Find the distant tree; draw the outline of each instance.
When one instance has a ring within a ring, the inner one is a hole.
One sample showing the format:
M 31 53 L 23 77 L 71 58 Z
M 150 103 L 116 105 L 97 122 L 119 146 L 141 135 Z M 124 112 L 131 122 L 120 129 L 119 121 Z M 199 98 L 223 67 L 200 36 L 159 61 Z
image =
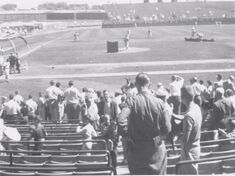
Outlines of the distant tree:
M 5 4 L 1 6 L 2 9 L 8 11 L 17 9 L 17 5 L 15 4 Z

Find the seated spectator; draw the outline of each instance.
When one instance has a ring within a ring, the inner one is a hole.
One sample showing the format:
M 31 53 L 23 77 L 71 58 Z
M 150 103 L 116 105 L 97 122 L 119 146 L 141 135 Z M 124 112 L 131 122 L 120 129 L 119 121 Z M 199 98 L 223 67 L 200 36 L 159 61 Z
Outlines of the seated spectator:
M 97 136 L 97 134 L 92 124 L 92 121 L 86 116 L 84 116 L 83 121 L 84 126 L 83 127 L 79 126 L 77 127 L 76 131 L 77 133 L 82 135 L 82 139 L 86 141 L 89 140 L 93 140 L 91 139 Z M 92 148 L 92 142 L 84 142 L 82 148 L 82 150 L 91 150 Z
M 113 165 L 115 168 L 117 164 L 116 162 L 117 154 L 117 147 L 118 137 L 117 128 L 117 124 L 115 120 L 111 120 L 110 116 L 107 114 L 106 113 L 103 117 L 105 120 L 105 125 L 103 122 L 103 128 L 101 132 L 98 136 L 97 138 L 104 139 L 107 141 L 110 140 L 113 142 L 113 149 L 111 150 L 111 154 Z
M 30 137 L 27 139 L 29 140 L 33 139 L 36 142 L 45 141 L 45 139 L 47 135 L 47 133 L 44 127 L 41 123 L 41 118 L 40 120 L 39 116 L 37 116 L 33 118 L 34 120 L 34 125 L 30 127 Z M 42 144 L 40 143 L 35 143 L 34 148 L 35 151 L 41 150 Z
M 231 119 L 229 119 L 229 125 L 228 129 L 220 129 L 220 128 L 218 129 L 219 137 L 223 139 L 230 138 L 234 138 L 235 136 L 235 130 L 234 132 L 235 126 L 235 121 Z

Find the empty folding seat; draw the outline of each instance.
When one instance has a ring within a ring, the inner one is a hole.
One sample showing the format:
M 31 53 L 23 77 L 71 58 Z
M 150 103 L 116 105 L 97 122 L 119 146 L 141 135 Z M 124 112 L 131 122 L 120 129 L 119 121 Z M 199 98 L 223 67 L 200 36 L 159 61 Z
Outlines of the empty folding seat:
M 205 152 L 205 153 L 217 151 L 219 147 L 219 145 L 217 144 L 214 145 L 202 146 L 201 147 L 201 152 Z
M 221 161 L 210 161 L 206 162 L 200 163 L 198 165 L 198 170 L 199 174 L 205 174 L 209 175 L 210 174 L 221 174 L 222 172 L 222 165 Z
M 234 159 L 230 159 L 222 161 L 223 173 L 224 174 L 226 174 L 235 173 L 235 157 Z
M 33 172 L 18 172 L 20 173 L 14 172 L 0 171 L 0 176 L 35 176 L 35 173 Z
M 50 158 L 50 162 L 55 163 L 73 163 L 78 162 L 78 155 L 52 155 Z
M 167 158 L 167 164 L 170 165 L 175 165 L 180 159 L 180 155 L 174 155 Z

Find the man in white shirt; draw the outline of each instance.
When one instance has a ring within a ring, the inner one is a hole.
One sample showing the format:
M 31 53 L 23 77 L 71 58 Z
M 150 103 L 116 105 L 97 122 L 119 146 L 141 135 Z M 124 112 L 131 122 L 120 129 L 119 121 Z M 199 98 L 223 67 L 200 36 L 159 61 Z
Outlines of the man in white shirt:
M 197 105 L 201 106 L 202 102 L 202 100 L 201 95 L 203 91 L 203 87 L 199 84 L 197 80 L 199 79 L 196 77 L 192 77 L 194 78 L 190 79 L 191 85 L 194 95 L 194 101 Z
M 50 88 L 49 86 L 46 90 L 46 94 L 48 98 L 48 102 L 49 112 L 51 116 L 51 121 L 55 122 L 59 119 L 58 108 L 58 96 L 62 96 L 63 94 L 62 90 L 55 86 L 55 82 L 56 81 L 52 80 L 50 82 Z
M 19 92 L 17 89 L 15 92 L 14 101 L 16 101 L 20 106 L 21 104 L 24 100 L 24 99 L 20 94 L 19 96 Z
M 79 118 L 79 100 L 81 95 L 79 91 L 74 85 L 73 81 L 69 81 L 68 86 L 69 84 L 69 88 L 66 89 L 64 93 L 65 98 L 66 102 L 66 112 L 68 120 L 78 120 Z
M 173 113 L 176 114 L 180 114 L 181 110 L 181 88 L 182 88 L 184 83 L 184 79 L 181 77 L 177 75 L 173 75 L 172 77 L 172 81 L 169 86 L 170 92 L 169 103 L 172 103 L 173 105 Z
M 37 103 L 32 99 L 32 95 L 29 95 L 28 97 L 28 101 L 27 99 L 25 103 L 27 106 L 29 111 L 28 114 L 28 120 L 34 120 L 35 114 L 36 116 L 37 107 Z
M 9 101 L 5 103 L 4 104 L 3 108 L 3 112 L 5 116 L 6 119 L 5 120 L 10 122 L 8 123 L 14 123 L 15 119 L 16 121 L 20 113 L 20 105 L 16 102 L 13 100 L 13 96 L 11 93 L 9 96 Z

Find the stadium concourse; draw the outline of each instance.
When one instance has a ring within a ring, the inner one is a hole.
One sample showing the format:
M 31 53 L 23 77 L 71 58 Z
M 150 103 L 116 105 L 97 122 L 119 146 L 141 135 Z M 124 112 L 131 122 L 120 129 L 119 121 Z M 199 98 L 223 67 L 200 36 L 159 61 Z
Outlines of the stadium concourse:
M 191 35 L 191 26 L 175 26 L 151 27 L 152 33 L 151 39 L 148 35 L 149 27 L 131 28 L 130 43 L 128 50 L 124 50 L 123 37 L 129 28 L 114 29 L 103 29 L 99 28 L 85 29 L 72 29 L 68 31 L 57 32 L 39 35 L 34 35 L 27 37 L 30 48 L 22 50 L 20 55 L 22 59 L 27 60 L 28 68 L 19 75 L 9 75 L 9 82 L 5 82 L 4 78 L 1 79 L 0 86 L 1 95 L 7 96 L 18 90 L 25 99 L 31 95 L 36 102 L 38 98 L 38 93 L 47 94 L 49 110 L 51 104 L 49 84 L 60 83 L 59 88 L 64 91 L 68 88 L 68 83 L 77 87 L 82 94 L 81 102 L 89 104 L 91 94 L 96 90 L 102 94 L 97 104 L 103 101 L 101 97 L 107 96 L 107 92 L 102 90 L 110 90 L 111 97 L 128 92 L 120 88 L 126 83 L 125 78 L 129 77 L 132 82 L 137 81 L 136 86 L 143 87 L 151 83 L 151 89 L 154 90 L 156 96 L 164 97 L 166 92 L 158 92 L 160 86 L 169 89 L 173 74 L 177 76 L 176 80 L 184 79 L 184 85 L 192 85 L 202 79 L 204 84 L 200 83 L 200 89 L 209 79 L 213 83 L 212 88 L 213 95 L 209 98 L 207 103 L 197 102 L 193 107 L 201 106 L 204 115 L 210 112 L 214 115 L 217 111 L 213 108 L 214 102 L 209 101 L 211 98 L 215 100 L 224 98 L 222 89 L 228 89 L 218 79 L 222 74 L 222 79 L 225 83 L 229 78 L 234 82 L 235 64 L 234 36 L 234 25 L 223 25 L 219 26 L 213 25 L 197 25 L 198 29 L 210 38 L 215 38 L 216 42 L 210 43 L 194 42 L 190 43 L 184 41 L 184 37 Z M 57 167 L 62 165 L 66 171 L 72 175 L 74 170 L 80 174 L 99 174 L 105 174 L 109 171 L 116 172 L 115 154 L 117 151 L 117 174 L 129 174 L 126 162 L 121 163 L 123 156 L 123 147 L 120 143 L 116 144 L 112 136 L 108 138 L 114 145 L 113 149 L 101 148 L 98 154 L 83 141 L 74 141 L 75 146 L 65 140 L 80 140 L 84 137 L 79 134 L 82 130 L 82 124 L 75 124 L 70 122 L 69 124 L 52 124 L 48 122 L 41 123 L 47 131 L 46 140 L 42 140 L 43 145 L 38 145 L 47 156 L 38 156 L 41 162 L 34 164 L 32 155 L 27 154 L 27 144 L 19 142 L 12 146 L 27 156 L 21 158 L 14 155 L 11 165 L 20 170 L 31 174 L 32 170 L 26 169 L 23 165 L 32 167 L 42 175 L 47 173 L 40 172 L 63 171 Z M 233 134 L 219 129 L 225 127 L 220 125 L 215 129 L 210 127 L 211 123 L 206 115 L 203 119 L 203 126 L 201 134 L 201 155 L 202 161 L 198 161 L 198 174 L 211 174 L 234 173 L 234 159 L 227 160 L 234 154 Z M 180 161 L 181 151 L 185 146 L 180 147 L 181 134 L 179 139 L 175 138 L 175 149 L 173 150 L 170 142 L 167 142 L 167 158 L 168 162 L 167 169 L 167 174 L 176 174 L 175 167 L 176 163 Z M 10 124 L 9 126 L 18 128 L 22 138 L 26 140 L 30 137 L 29 132 L 33 130 L 29 125 L 21 124 L 14 125 Z M 118 41 L 120 52 L 114 53 L 107 53 L 107 41 Z M 79 120 L 89 126 L 89 130 L 93 128 L 102 134 L 102 127 L 89 125 L 87 119 L 88 115 L 81 110 L 81 115 Z M 190 97 L 194 94 L 190 88 L 186 87 L 183 93 L 191 105 Z M 76 156 L 71 152 L 79 146 L 83 149 L 88 146 L 88 154 L 84 155 L 82 149 Z M 5 160 L 1 166 L 6 172 L 14 168 L 5 167 L 7 160 L 5 156 Z M 73 35 L 75 31 L 79 31 L 79 37 L 77 41 L 73 42 Z M 58 151 L 68 155 L 73 161 L 61 154 L 61 158 L 55 156 Z M 141 74 L 138 79 L 136 77 L 139 72 L 148 72 L 149 78 Z M 231 115 L 234 111 L 234 106 L 229 106 L 231 112 L 224 113 Z M 52 121 L 63 122 L 63 116 L 58 119 L 53 119 L 53 114 Z M 56 145 L 50 145 L 50 140 L 63 140 L 65 141 L 54 141 Z M 232 91 L 226 91 L 226 102 L 229 96 Z M 102 122 L 108 119 L 101 112 Z M 135 91 L 129 91 L 127 96 L 133 95 Z M 234 126 L 233 121 L 229 120 L 229 125 Z M 222 140 L 218 137 L 225 137 L 230 139 Z M 111 165 L 105 157 L 112 160 Z M 195 169 L 194 164 L 190 162 L 190 166 Z M 96 108 L 102 111 L 102 105 Z M 133 89 L 129 84 L 127 89 Z M 60 99 L 60 105 L 65 102 Z M 101 136 L 107 141 L 107 136 Z M 112 125 L 107 129 L 112 130 Z M 65 110 L 67 117 L 69 112 Z M 221 87 L 216 91 L 217 86 Z M 93 139 L 97 140 L 94 134 Z

